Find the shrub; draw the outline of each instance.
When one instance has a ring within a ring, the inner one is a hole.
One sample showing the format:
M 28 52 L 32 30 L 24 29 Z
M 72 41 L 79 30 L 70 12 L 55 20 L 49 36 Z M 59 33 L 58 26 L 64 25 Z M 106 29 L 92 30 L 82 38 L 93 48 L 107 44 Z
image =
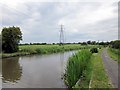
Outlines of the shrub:
M 96 48 L 92 48 L 91 47 L 90 52 L 94 53 L 98 53 L 98 49 Z
M 112 48 L 119 49 L 120 49 L 120 40 L 115 40 L 117 41 L 113 41 L 112 44 L 111 42 Z

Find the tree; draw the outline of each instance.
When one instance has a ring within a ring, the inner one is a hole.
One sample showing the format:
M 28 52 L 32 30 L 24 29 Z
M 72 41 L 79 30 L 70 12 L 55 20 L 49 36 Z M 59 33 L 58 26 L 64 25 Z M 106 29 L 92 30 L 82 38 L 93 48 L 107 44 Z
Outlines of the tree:
M 96 41 L 92 41 L 91 43 L 92 45 L 96 45 Z
M 112 48 L 119 49 L 120 49 L 120 40 L 116 40 L 111 42 Z
M 18 45 L 20 41 L 21 39 L 22 41 L 22 34 L 19 27 L 13 27 L 15 26 L 11 27 L 7 27 L 9 28 L 4 27 L 2 30 L 2 50 L 6 53 L 10 53 L 17 52 L 19 50 Z
M 91 41 L 87 41 L 87 44 L 91 44 Z
M 82 42 L 81 45 L 87 45 L 87 43 L 86 42 Z
M 98 53 L 98 49 L 96 48 L 92 48 L 91 47 L 90 52 L 94 53 Z
M 103 41 L 98 44 L 100 45 L 105 45 L 105 43 Z

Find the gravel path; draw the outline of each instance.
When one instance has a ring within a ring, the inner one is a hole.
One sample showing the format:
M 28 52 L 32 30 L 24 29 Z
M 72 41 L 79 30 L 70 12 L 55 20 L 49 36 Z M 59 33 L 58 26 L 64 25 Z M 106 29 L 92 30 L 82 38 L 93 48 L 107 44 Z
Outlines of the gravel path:
M 105 68 L 107 72 L 108 76 L 111 80 L 114 87 L 114 88 L 118 88 L 118 63 L 110 58 L 108 54 L 107 53 L 107 48 L 103 50 L 102 55 L 102 59 L 104 63 Z

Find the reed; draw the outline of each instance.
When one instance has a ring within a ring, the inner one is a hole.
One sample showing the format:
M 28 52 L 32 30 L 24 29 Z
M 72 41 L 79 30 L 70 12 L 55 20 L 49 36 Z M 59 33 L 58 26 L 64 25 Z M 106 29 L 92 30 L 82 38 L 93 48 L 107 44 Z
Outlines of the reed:
M 65 74 L 64 81 L 65 79 L 65 83 L 69 86 L 68 87 L 72 88 L 77 82 L 77 81 L 83 77 L 84 75 L 84 71 L 85 73 L 87 69 L 89 71 L 88 67 L 90 62 L 90 58 L 92 54 L 89 50 L 83 50 L 81 51 L 80 51 L 76 53 L 72 56 L 70 57 L 67 63 Z

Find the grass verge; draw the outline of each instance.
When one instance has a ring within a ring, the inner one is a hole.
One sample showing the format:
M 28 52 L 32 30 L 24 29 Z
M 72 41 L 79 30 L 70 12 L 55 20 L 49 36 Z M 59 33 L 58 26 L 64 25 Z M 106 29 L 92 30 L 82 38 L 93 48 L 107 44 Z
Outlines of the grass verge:
M 108 47 L 107 52 L 112 59 L 119 62 L 120 64 L 120 58 L 119 60 L 120 56 L 120 51 L 117 49 L 109 48 Z
M 90 87 L 93 88 L 112 88 L 111 82 L 110 81 L 105 71 L 103 63 L 101 56 L 101 54 L 102 50 L 100 50 L 98 54 L 93 54 L 92 57 L 92 61 L 94 66 L 93 67 L 93 71 L 91 80 L 91 84 Z

